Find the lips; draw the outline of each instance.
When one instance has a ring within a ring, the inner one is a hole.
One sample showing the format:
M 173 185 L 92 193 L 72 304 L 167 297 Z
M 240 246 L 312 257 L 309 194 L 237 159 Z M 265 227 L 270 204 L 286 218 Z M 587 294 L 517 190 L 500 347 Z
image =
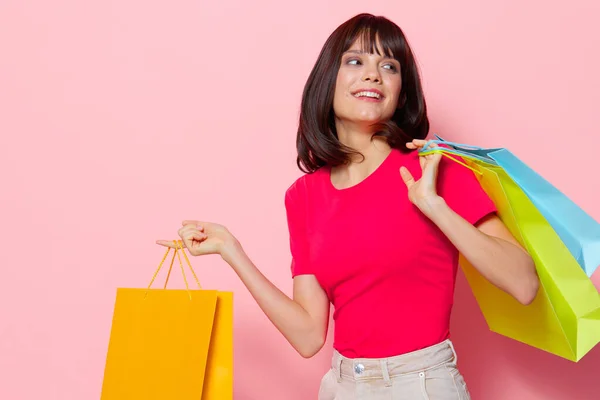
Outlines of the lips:
M 384 96 L 382 92 L 376 89 L 360 89 L 352 93 L 354 97 L 359 98 L 369 99 L 380 100 L 384 98 Z

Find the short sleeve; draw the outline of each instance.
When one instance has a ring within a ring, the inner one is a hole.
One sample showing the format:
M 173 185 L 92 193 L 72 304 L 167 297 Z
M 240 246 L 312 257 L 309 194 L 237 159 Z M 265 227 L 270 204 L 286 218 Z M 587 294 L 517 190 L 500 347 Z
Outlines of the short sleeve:
M 313 274 L 309 268 L 308 257 L 308 246 L 306 226 L 306 213 L 305 200 L 299 190 L 297 182 L 285 192 L 285 203 L 289 235 L 290 248 L 292 257 L 291 266 L 292 277 L 305 274 Z
M 438 180 L 438 192 L 444 199 L 449 207 L 471 224 L 475 225 L 485 217 L 497 211 L 495 204 L 483 189 L 473 171 L 443 156 L 440 165 Z M 458 157 L 455 157 L 461 161 L 464 161 Z

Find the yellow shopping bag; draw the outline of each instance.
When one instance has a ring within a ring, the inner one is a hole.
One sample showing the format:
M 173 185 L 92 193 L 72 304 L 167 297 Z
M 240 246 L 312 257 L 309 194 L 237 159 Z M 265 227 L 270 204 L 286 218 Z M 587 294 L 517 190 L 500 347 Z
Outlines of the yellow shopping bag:
M 183 255 L 199 287 L 199 282 L 183 249 L 180 241 L 175 250 L 163 289 L 150 289 L 170 250 L 166 252 L 150 284 L 147 289 L 118 288 L 102 387 L 101 400 L 169 399 L 188 400 L 232 400 L 233 394 L 233 293 L 213 290 L 190 290 L 181 259 Z M 186 290 L 165 289 L 177 255 L 186 286 Z
M 557 234 L 527 196 L 502 168 L 467 154 L 460 154 L 462 161 L 451 156 L 458 153 L 437 147 L 422 153 L 440 152 L 451 159 L 473 170 L 483 188 L 497 206 L 499 216 L 519 242 L 528 250 L 534 260 L 541 284 L 537 296 L 532 304 L 525 306 L 492 284 L 461 256 L 461 265 L 479 306 L 490 329 L 495 332 L 532 346 L 576 362 L 600 342 L 600 295 L 589 278 Z

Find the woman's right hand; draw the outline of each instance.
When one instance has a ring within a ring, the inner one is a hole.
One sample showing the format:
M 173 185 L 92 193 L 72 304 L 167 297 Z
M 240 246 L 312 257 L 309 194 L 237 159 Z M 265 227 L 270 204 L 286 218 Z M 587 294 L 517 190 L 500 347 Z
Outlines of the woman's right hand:
M 226 227 L 215 223 L 197 221 L 193 220 L 187 220 L 182 223 L 183 227 L 179 229 L 178 233 L 182 240 L 184 245 L 188 250 L 191 255 L 195 256 L 211 254 L 218 254 L 223 256 L 228 247 L 235 244 L 237 242 L 235 238 Z M 159 240 L 156 243 L 163 246 L 173 248 L 177 248 L 175 241 Z

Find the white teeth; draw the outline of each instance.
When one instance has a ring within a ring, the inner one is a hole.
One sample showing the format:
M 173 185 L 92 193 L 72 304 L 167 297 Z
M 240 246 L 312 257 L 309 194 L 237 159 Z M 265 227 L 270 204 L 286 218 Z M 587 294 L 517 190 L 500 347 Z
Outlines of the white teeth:
M 382 97 L 378 93 L 366 91 L 362 91 L 364 92 L 359 92 L 354 94 L 355 97 L 367 97 L 379 99 Z

